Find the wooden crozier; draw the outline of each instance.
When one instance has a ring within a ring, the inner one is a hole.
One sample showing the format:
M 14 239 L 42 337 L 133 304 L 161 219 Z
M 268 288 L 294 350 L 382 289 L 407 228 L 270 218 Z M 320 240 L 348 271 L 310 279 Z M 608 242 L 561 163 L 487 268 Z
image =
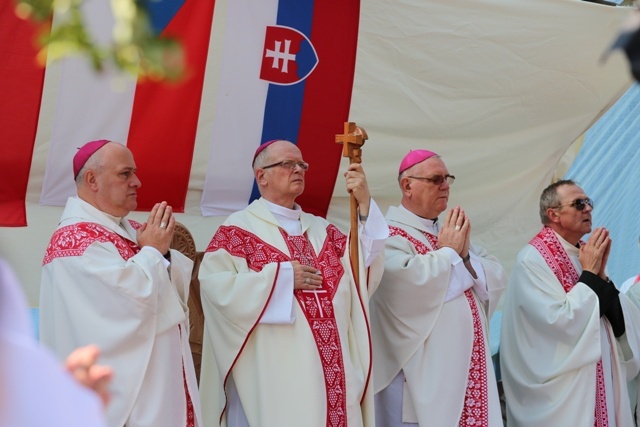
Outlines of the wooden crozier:
M 343 157 L 348 157 L 350 160 L 350 164 L 355 163 L 361 163 L 362 150 L 361 147 L 368 138 L 366 131 L 352 122 L 344 122 L 344 133 L 335 136 L 335 142 L 343 145 Z M 355 196 L 351 192 L 350 199 L 350 251 L 353 273 L 357 284 L 359 284 L 359 254 L 358 247 L 359 243 L 358 228 L 358 205 Z

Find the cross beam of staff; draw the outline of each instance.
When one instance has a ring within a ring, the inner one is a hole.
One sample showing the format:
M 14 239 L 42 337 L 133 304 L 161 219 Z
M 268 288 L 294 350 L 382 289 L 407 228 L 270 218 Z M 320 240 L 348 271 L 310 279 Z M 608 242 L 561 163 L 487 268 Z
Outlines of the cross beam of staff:
M 361 147 L 368 138 L 366 131 L 352 122 L 344 122 L 344 133 L 335 135 L 335 142 L 343 145 L 343 157 L 348 157 L 350 160 L 350 164 L 355 163 L 361 163 L 362 150 Z M 358 233 L 358 207 L 357 200 L 352 192 L 350 195 L 350 252 L 353 269 L 354 279 L 359 284 L 359 259 L 358 244 L 359 240 Z

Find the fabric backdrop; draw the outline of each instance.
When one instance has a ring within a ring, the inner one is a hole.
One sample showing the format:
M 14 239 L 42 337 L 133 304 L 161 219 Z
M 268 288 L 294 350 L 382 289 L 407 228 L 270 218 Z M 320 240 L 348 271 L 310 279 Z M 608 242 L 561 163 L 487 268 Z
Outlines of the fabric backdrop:
M 627 278 L 640 274 L 640 201 L 638 195 L 640 184 L 640 143 L 637 138 L 640 133 L 640 87 L 635 83 L 624 95 L 586 134 L 580 151 L 565 177 L 575 180 L 594 201 L 593 220 L 594 226 L 604 226 L 609 230 L 613 243 L 607 266 L 610 276 L 619 288 Z
M 310 166 L 307 191 L 301 201 L 305 208 L 327 216 L 344 230 L 348 227 L 348 200 L 341 177 L 347 163 L 333 139 L 347 119 L 365 128 L 370 136 L 362 151 L 372 193 L 383 209 L 400 201 L 396 178 L 398 162 L 410 148 L 426 148 L 439 152 L 455 177 L 449 207 L 461 205 L 471 217 L 473 240 L 495 252 L 509 270 L 516 252 L 539 228 L 537 209 L 539 193 L 549 182 L 563 153 L 631 85 L 625 58 L 617 52 L 604 65 L 598 60 L 630 11 L 576 0 L 446 0 L 389 2 L 385 0 L 315 2 L 266 0 L 258 7 L 249 0 L 170 1 L 158 27 L 163 34 L 177 34 L 186 39 L 190 77 L 178 86 L 136 81 L 110 71 L 96 77 L 79 58 L 47 65 L 35 129 L 36 139 L 4 133 L 0 141 L 3 163 L 13 163 L 4 153 L 32 151 L 25 202 L 15 201 L 14 195 L 0 194 L 0 201 L 14 198 L 12 207 L 26 205 L 27 227 L 0 227 L 0 254 L 11 262 L 25 286 L 31 305 L 37 305 L 42 255 L 62 211 L 60 206 L 73 191 L 69 162 L 77 146 L 90 139 L 109 138 L 128 144 L 135 153 L 143 185 L 140 194 L 141 209 L 165 198 L 182 211 L 177 218 L 193 232 L 199 250 L 203 250 L 226 214 L 247 205 L 253 194 L 250 161 L 259 142 L 283 136 L 299 143 Z M 103 39 L 110 37 L 107 2 L 92 0 L 86 2 L 92 28 Z M 18 187 L 18 172 L 1 169 L 1 189 Z M 297 73 L 278 82 L 269 67 L 283 71 L 286 63 Z M 26 126 L 2 114 L 0 132 Z M 8 31 L 2 31 L 0 55 L 8 55 Z M 8 71 L 16 84 L 28 87 L 19 71 Z M 4 6 L 0 24 L 11 21 Z M 3 100 L 10 84 L 2 77 Z M 137 211 L 132 217 L 143 221 L 147 213 Z

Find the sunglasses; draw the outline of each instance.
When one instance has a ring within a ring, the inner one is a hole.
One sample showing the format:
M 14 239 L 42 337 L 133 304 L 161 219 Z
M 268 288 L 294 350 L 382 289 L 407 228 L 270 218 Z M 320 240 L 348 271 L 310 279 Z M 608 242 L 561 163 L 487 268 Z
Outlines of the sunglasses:
M 592 209 L 594 205 L 593 202 L 590 198 L 580 198 L 575 200 L 571 203 L 566 205 L 561 205 L 554 208 L 554 209 L 558 209 L 564 207 L 568 207 L 566 206 L 573 207 L 579 211 L 583 211 L 586 207 L 588 204 Z

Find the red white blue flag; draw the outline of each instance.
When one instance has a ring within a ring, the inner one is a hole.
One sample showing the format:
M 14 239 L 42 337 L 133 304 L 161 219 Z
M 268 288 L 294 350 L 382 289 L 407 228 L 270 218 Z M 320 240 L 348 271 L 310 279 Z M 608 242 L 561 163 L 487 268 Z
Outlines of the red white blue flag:
M 287 139 L 298 144 L 307 160 L 312 160 L 305 191 L 298 201 L 307 211 L 326 216 L 340 161 L 341 147 L 334 143 L 334 135 L 341 132 L 348 117 L 354 74 L 359 14 L 359 0 L 315 2 L 311 0 L 228 1 L 218 28 L 214 25 L 214 0 L 161 0 L 148 2 L 154 30 L 161 36 L 175 36 L 182 41 L 188 62 L 186 78 L 178 83 L 140 81 L 111 69 L 97 75 L 84 58 L 71 58 L 50 66 L 44 85 L 44 95 L 56 109 L 37 122 L 45 71 L 35 65 L 34 29 L 14 16 L 12 2 L 3 2 L 0 26 L 1 90 L 22 106 L 20 110 L 3 101 L 0 128 L 3 149 L 0 188 L 0 225 L 26 225 L 25 197 L 35 137 L 51 139 L 39 203 L 46 205 L 63 205 L 75 191 L 70 162 L 78 147 L 93 139 L 109 139 L 127 144 L 134 154 L 142 184 L 138 199 L 138 210 L 149 210 L 156 201 L 167 200 L 177 213 L 185 210 L 188 189 L 202 190 L 201 207 L 202 215 L 226 215 L 244 207 L 257 196 L 250 163 L 256 146 L 269 139 Z M 109 2 L 89 1 L 82 5 L 92 37 L 105 44 L 112 38 L 114 20 Z M 209 159 L 194 158 L 195 144 L 208 144 Z M 206 177 L 193 173 L 192 164 L 206 162 Z
M 97 75 L 82 58 L 64 60 L 59 81 L 51 142 L 40 201 L 45 205 L 64 205 L 68 196 L 75 194 L 75 186 L 69 168 L 70 162 L 78 147 L 90 140 L 109 139 L 127 144 L 134 154 L 140 178 L 143 184 L 138 197 L 138 210 L 149 210 L 156 201 L 166 200 L 179 212 L 184 210 L 197 129 L 213 14 L 214 0 L 165 0 L 148 2 L 153 27 L 160 37 L 174 36 L 182 40 L 187 60 L 187 77 L 177 84 L 142 81 L 107 70 Z M 95 1 L 86 3 L 84 11 L 93 36 L 98 41 L 110 40 L 113 29 L 113 18 L 109 2 Z
M 40 109 L 44 78 L 44 69 L 35 61 L 38 50 L 36 44 L 37 28 L 32 24 L 18 18 L 14 12 L 14 1 L 5 1 L 0 4 L 0 187 L 0 226 L 26 226 L 26 215 L 25 200 Z
M 257 195 L 250 164 L 255 150 L 263 142 L 274 139 L 286 139 L 296 143 L 312 166 L 306 176 L 305 192 L 297 200 L 306 211 L 326 216 L 340 162 L 341 147 L 335 143 L 335 135 L 343 131 L 343 122 L 348 120 L 355 65 L 359 11 L 359 1 L 270 0 L 258 2 L 247 0 L 229 1 L 214 118 L 211 148 L 201 205 L 203 215 L 227 215 L 242 208 Z

